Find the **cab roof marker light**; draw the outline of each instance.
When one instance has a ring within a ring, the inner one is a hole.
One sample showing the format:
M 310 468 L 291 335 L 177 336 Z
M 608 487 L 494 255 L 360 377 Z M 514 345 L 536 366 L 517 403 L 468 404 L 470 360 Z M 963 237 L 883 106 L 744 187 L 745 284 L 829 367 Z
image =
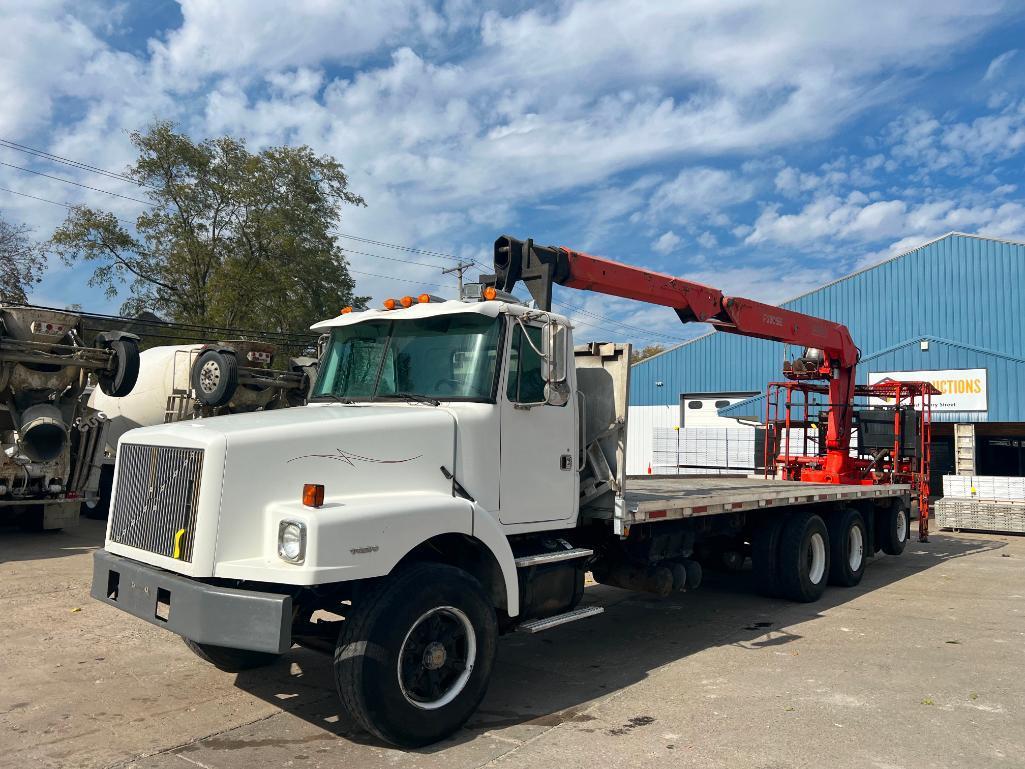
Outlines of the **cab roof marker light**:
M 400 303 L 403 308 L 407 308 L 411 307 L 414 303 L 413 297 L 407 295 L 401 298 Z
M 340 314 L 348 314 L 353 312 L 353 308 L 350 306 L 345 306 L 340 312 Z
M 383 301 L 383 305 L 385 310 L 394 310 L 397 306 L 397 301 L 393 298 L 389 298 Z

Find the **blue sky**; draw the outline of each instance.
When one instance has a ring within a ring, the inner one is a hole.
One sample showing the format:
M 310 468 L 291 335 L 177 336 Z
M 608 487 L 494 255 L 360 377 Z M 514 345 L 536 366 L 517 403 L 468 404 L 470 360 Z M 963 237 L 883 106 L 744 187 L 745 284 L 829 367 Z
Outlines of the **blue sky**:
M 738 295 L 778 302 L 951 230 L 1025 239 L 1025 7 L 999 0 L 874 2 L 632 2 L 474 3 L 467 0 L 377 0 L 373 2 L 104 2 L 43 0 L 27 4 L 0 0 L 0 19 L 6 42 L 0 57 L 0 138 L 121 171 L 133 158 L 126 133 L 157 118 L 172 118 L 196 138 L 232 133 L 252 144 L 305 143 L 342 161 L 369 208 L 345 212 L 341 232 L 488 261 L 492 239 L 503 232 L 585 250 L 699 280 Z M 670 310 L 566 291 L 557 296 L 590 336 L 669 344 L 701 330 L 681 327 Z M 360 291 L 380 298 L 453 281 L 439 273 L 446 260 L 417 255 L 438 268 L 396 263 L 370 254 L 411 259 L 406 252 L 344 240 Z M 130 219 L 141 209 L 136 204 L 0 165 L 0 186 L 53 201 L 101 206 Z M 88 269 L 52 264 L 32 299 L 55 306 L 77 301 L 93 311 L 116 311 L 120 303 L 85 285 Z M 47 236 L 64 216 L 60 207 L 0 190 L 1 215 Z M 132 196 L 131 186 L 0 148 L 0 160 Z

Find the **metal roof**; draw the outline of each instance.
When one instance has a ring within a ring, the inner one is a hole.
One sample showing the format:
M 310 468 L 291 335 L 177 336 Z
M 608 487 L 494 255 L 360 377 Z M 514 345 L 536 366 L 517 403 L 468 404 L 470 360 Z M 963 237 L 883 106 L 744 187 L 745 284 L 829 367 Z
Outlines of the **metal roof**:
M 928 370 L 954 368 L 988 368 L 989 412 L 974 412 L 971 418 L 998 421 L 1025 421 L 1025 405 L 1021 382 L 1025 380 L 1025 243 L 962 233 L 950 233 L 782 303 L 786 308 L 846 323 L 862 352 L 858 381 L 865 382 L 870 371 Z M 768 381 L 780 379 L 783 345 L 713 331 L 634 365 L 631 378 L 631 405 L 675 405 L 683 393 L 740 391 L 763 392 Z M 936 343 L 923 352 L 917 343 L 926 338 Z M 937 417 L 948 421 L 969 416 L 946 413 Z M 728 410 L 739 411 L 739 403 Z

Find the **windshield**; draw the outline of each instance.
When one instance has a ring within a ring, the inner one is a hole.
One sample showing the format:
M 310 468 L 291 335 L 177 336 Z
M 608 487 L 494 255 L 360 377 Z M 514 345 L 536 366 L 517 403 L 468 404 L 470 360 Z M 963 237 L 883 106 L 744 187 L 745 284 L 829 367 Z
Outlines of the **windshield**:
M 490 401 L 494 396 L 498 342 L 500 326 L 498 319 L 475 313 L 461 313 L 436 317 L 398 320 L 373 320 L 334 329 L 322 362 L 313 394 L 314 398 L 337 398 L 351 400 L 371 400 L 390 397 L 419 396 L 441 400 L 467 400 Z

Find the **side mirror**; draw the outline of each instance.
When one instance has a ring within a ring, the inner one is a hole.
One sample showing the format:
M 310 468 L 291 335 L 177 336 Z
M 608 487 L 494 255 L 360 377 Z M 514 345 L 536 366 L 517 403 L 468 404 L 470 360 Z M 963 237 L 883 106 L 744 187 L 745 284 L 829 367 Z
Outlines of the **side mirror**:
M 566 352 L 567 342 L 567 329 L 554 322 L 550 321 L 543 328 L 542 341 L 543 364 L 545 377 L 548 383 L 564 383 L 567 378 L 567 356 Z
M 567 383 L 568 373 L 567 369 L 568 361 L 567 349 L 568 339 L 568 332 L 566 327 L 550 321 L 544 326 L 542 338 L 543 366 L 546 382 L 545 388 L 546 400 L 550 405 L 563 405 L 569 400 L 569 388 Z

